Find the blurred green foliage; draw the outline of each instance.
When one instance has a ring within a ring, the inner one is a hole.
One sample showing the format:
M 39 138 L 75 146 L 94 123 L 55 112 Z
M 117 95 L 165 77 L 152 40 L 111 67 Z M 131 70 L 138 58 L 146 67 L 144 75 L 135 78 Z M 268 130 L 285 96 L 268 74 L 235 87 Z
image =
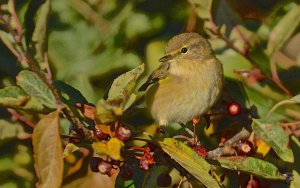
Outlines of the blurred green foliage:
M 271 0 L 186 0 L 131 0 L 127 1 L 117 0 L 5 0 L 0 2 L 0 157 L 0 187 L 34 187 L 38 181 L 43 182 L 42 178 L 36 175 L 35 170 L 47 168 L 44 164 L 35 168 L 38 160 L 40 165 L 44 162 L 53 168 L 58 160 L 62 160 L 61 141 L 66 145 L 68 141 L 72 141 L 74 123 L 59 117 L 60 104 L 53 89 L 34 68 L 38 65 L 46 74 L 45 79 L 51 80 L 63 97 L 62 102 L 69 106 L 64 110 L 74 114 L 87 127 L 86 134 L 95 127 L 95 122 L 90 117 L 96 115 L 96 128 L 101 125 L 101 130 L 114 137 L 114 133 L 103 119 L 109 118 L 109 123 L 121 121 L 130 128 L 134 137 L 149 139 L 143 132 L 154 137 L 156 126 L 144 109 L 131 109 L 131 105 L 141 99 L 142 94 L 136 91 L 150 73 L 159 66 L 158 58 L 163 55 L 166 41 L 178 33 L 193 31 L 201 34 L 208 38 L 219 60 L 223 63 L 225 78 L 225 87 L 223 96 L 211 111 L 221 115 L 212 118 L 212 125 L 206 130 L 202 121 L 197 131 L 200 142 L 210 150 L 216 149 L 222 138 L 228 139 L 245 127 L 253 133 L 252 141 L 256 152 L 249 158 L 220 159 L 214 163 L 216 167 L 211 173 L 215 179 L 207 174 L 208 178 L 202 181 L 196 169 L 204 166 L 208 168 L 210 164 L 204 160 L 187 146 L 172 140 L 160 142 L 162 149 L 154 152 L 156 164 L 147 171 L 141 170 L 136 155 L 141 153 L 126 149 L 132 146 L 144 146 L 144 142 L 140 140 L 120 141 L 117 150 L 108 143 L 104 146 L 114 148 L 103 151 L 95 149 L 97 153 L 109 155 L 122 154 L 126 162 L 119 172 L 115 172 L 111 177 L 88 171 L 89 158 L 94 154 L 90 140 L 77 144 L 80 149 L 72 150 L 64 159 L 64 166 L 57 169 L 59 173 L 63 171 L 64 176 L 53 180 L 65 187 L 122 187 L 126 185 L 130 187 L 156 187 L 159 173 L 169 173 L 172 178 L 171 186 L 180 183 L 180 176 L 185 175 L 181 186 L 188 186 L 188 181 L 195 187 L 202 187 L 212 180 L 215 186 L 221 183 L 226 187 L 246 186 L 256 181 L 263 187 L 298 187 L 300 183 L 299 173 L 300 169 L 299 163 L 300 149 L 299 139 L 300 133 L 300 113 L 299 100 L 281 103 L 300 93 L 300 6 L 298 0 L 277 1 Z M 228 115 L 227 108 L 233 100 L 241 105 L 241 114 L 234 116 Z M 88 115 L 76 108 L 76 103 L 87 104 L 96 106 L 96 111 Z M 176 124 L 167 128 L 169 135 L 187 135 L 180 125 Z M 47 133 L 48 117 L 54 131 L 61 130 L 60 135 Z M 282 181 L 290 171 L 294 176 L 294 181 L 288 184 Z M 127 181 L 122 175 L 129 170 L 134 172 L 132 179 Z M 33 132 L 35 125 L 44 126 L 43 130 Z M 48 113 L 57 108 L 55 119 Z M 47 145 L 54 150 L 43 150 Z M 13 14 L 13 4 L 16 11 L 15 18 Z M 183 157 L 182 153 L 187 153 L 187 158 Z M 261 144 L 262 139 L 268 146 Z M 252 124 L 252 118 L 258 119 Z M 170 159 L 162 150 L 174 159 Z M 175 149 L 180 149 L 178 156 Z M 32 143 L 32 137 L 37 140 Z M 237 174 L 240 169 L 243 173 Z

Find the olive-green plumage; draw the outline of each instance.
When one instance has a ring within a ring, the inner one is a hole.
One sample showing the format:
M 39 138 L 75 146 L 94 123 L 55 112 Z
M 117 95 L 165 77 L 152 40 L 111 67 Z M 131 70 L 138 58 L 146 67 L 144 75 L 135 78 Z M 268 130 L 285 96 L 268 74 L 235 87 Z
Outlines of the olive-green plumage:
M 194 118 L 207 112 L 215 102 L 220 94 L 223 83 L 223 70 L 222 65 L 215 56 L 208 41 L 200 35 L 196 33 L 183 33 L 172 38 L 167 44 L 165 56 L 160 59 L 162 63 L 159 68 L 154 71 L 149 77 L 145 84 L 141 86 L 140 90 L 144 90 L 148 88 L 146 95 L 146 101 L 153 117 L 160 125 L 166 125 L 173 122 L 186 123 Z

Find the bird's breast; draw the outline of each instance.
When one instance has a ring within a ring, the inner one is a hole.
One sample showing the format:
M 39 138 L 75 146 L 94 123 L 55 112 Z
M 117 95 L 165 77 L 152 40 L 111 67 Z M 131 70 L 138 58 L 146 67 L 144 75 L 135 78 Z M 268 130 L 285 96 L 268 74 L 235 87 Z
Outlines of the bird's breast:
M 169 122 L 180 122 L 185 123 L 195 117 L 206 112 L 213 104 L 220 93 L 222 81 L 222 67 L 214 63 L 208 64 L 192 64 L 184 70 L 177 70 L 181 67 L 172 67 L 170 71 L 170 76 L 166 79 L 162 80 L 156 85 L 155 85 L 149 89 L 152 89 L 151 96 L 148 105 L 149 106 L 153 117 L 160 122 L 168 123 Z

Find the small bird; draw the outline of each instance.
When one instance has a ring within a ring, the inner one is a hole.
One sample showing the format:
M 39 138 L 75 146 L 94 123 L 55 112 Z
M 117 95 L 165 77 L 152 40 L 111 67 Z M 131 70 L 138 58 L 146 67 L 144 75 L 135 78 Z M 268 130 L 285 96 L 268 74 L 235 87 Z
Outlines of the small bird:
M 195 118 L 207 112 L 217 100 L 221 92 L 223 84 L 223 70 L 222 65 L 219 60 L 215 57 L 210 44 L 207 40 L 197 33 L 184 33 L 174 36 L 168 43 L 166 47 L 165 56 L 159 59 L 161 65 L 149 76 L 147 80 L 139 89 L 139 91 L 143 91 L 147 90 L 145 96 L 147 105 L 151 113 L 153 118 L 157 121 L 160 126 L 165 126 L 171 123 L 176 122 L 185 124 Z

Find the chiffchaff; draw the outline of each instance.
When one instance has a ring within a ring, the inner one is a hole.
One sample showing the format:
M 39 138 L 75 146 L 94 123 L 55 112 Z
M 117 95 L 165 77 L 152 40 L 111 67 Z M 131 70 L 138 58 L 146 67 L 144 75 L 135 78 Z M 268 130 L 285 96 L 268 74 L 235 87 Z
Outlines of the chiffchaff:
M 207 112 L 217 100 L 221 92 L 223 83 L 223 70 L 222 65 L 219 60 L 215 57 L 210 44 L 207 40 L 197 33 L 184 33 L 173 37 L 167 44 L 165 55 L 158 61 L 162 62 L 158 69 L 157 69 L 151 74 L 146 82 L 141 86 L 139 90 L 147 90 L 146 95 L 146 102 L 154 119 L 161 125 L 166 125 L 173 122 L 186 123 L 194 118 L 199 116 Z

